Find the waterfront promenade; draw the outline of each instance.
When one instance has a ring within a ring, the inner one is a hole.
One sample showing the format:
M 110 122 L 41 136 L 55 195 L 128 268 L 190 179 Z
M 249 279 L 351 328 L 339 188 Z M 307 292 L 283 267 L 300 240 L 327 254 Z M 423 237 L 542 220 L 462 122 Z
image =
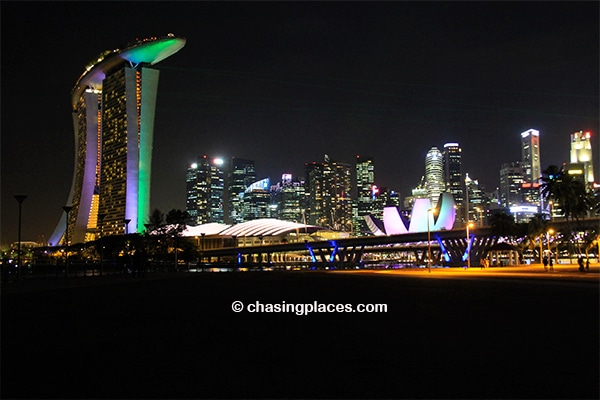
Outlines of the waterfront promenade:
M 542 266 L 457 269 L 425 269 L 365 271 L 324 271 L 149 274 L 142 278 L 120 275 L 97 277 L 26 280 L 2 286 L 2 398 L 453 398 L 598 398 L 599 293 L 598 264 L 592 264 L 591 271 L 582 273 L 573 265 L 557 265 L 554 273 L 545 273 Z M 233 301 L 270 303 L 368 303 L 387 304 L 387 313 L 236 313 L 231 310 Z

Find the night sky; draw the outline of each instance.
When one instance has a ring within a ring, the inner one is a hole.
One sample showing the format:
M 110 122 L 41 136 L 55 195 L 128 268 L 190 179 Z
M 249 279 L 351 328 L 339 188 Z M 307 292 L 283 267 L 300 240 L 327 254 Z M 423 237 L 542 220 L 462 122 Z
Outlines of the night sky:
M 185 48 L 155 66 L 161 70 L 155 128 L 151 207 L 167 211 L 174 208 L 185 209 L 185 170 L 201 155 L 255 159 L 258 179 L 269 177 L 275 183 L 283 173 L 303 174 L 304 162 L 322 161 L 325 153 L 335 160 L 353 163 L 357 154 L 374 157 L 376 184 L 394 189 L 406 197 L 424 174 L 424 158 L 430 147 L 457 141 L 463 148 L 463 170 L 492 192 L 498 185 L 500 164 L 520 160 L 520 133 L 531 128 L 540 130 L 542 168 L 569 161 L 569 133 L 581 130 L 592 132 L 595 158 L 600 152 L 598 137 L 599 47 L 599 2 L 443 2 L 419 3 L 313 2 L 255 3 L 215 2 L 96 2 L 1 2 L 2 190 L 2 244 L 16 241 L 18 205 L 12 195 L 24 193 L 22 240 L 47 240 L 63 213 L 73 177 L 74 143 L 69 93 L 87 64 L 103 51 L 121 47 L 137 38 L 174 34 L 188 39 Z

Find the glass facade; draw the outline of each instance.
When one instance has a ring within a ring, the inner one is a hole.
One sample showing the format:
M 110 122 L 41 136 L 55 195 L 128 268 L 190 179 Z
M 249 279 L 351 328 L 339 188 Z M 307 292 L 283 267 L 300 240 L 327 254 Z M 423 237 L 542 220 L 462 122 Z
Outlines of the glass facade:
M 244 194 L 247 188 L 256 181 L 255 162 L 251 160 L 242 159 L 233 157 L 230 162 L 230 166 L 228 175 L 227 198 L 227 204 L 228 206 L 226 223 L 232 224 L 244 222 L 243 209 Z
M 440 194 L 445 191 L 444 172 L 444 167 L 442 154 L 437 147 L 432 147 L 427 153 L 425 161 L 425 177 L 426 181 L 427 195 L 433 207 L 436 207 Z

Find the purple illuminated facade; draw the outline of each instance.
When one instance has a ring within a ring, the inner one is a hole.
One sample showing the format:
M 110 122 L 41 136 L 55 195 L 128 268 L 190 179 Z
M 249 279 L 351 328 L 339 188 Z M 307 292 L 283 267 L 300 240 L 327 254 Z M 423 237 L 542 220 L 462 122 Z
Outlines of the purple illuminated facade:
M 67 220 L 61 217 L 57 227 L 49 240 L 50 245 L 65 244 L 65 236 L 73 243 L 85 242 L 106 235 L 141 232 L 150 212 L 150 185 L 155 108 L 159 74 L 152 66 L 180 50 L 186 43 L 185 39 L 169 35 L 165 37 L 139 40 L 122 50 L 106 51 L 87 67 L 72 91 L 72 111 L 75 139 L 75 159 L 74 174 L 67 204 L 72 207 Z

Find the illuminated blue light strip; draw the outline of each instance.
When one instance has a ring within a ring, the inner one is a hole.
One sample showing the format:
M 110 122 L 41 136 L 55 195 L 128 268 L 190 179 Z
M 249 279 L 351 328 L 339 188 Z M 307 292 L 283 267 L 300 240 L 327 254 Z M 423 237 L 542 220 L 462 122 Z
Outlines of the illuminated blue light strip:
M 439 237 L 440 236 L 435 235 L 435 239 L 436 239 L 440 247 L 440 249 L 444 258 L 445 261 L 448 262 L 450 261 L 450 256 L 447 251 L 442 241 Z
M 330 263 L 333 263 L 335 259 L 335 255 L 337 251 L 338 247 L 337 242 L 333 241 L 331 241 L 330 244 L 331 244 L 335 247 L 334 248 L 330 256 Z
M 313 249 L 310 247 L 308 243 L 306 243 L 306 246 L 309 251 L 310 255 L 311 255 L 312 261 L 313 263 L 317 261 L 316 257 L 315 257 Z
M 470 252 L 471 248 L 474 238 L 475 234 L 471 234 L 465 251 L 462 257 L 462 261 L 466 261 Z

